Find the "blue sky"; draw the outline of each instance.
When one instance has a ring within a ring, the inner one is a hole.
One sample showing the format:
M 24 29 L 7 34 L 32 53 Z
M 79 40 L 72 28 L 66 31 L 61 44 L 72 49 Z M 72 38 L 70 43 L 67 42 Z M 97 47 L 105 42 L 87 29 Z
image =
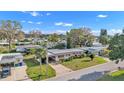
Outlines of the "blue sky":
M 68 31 L 73 28 L 77 28 L 84 27 L 82 26 L 88 27 L 92 29 L 92 33 L 96 35 L 99 35 L 100 29 L 103 28 L 107 29 L 109 34 L 114 34 L 118 32 L 120 33 L 122 29 L 123 27 L 124 29 L 124 12 L 118 11 L 119 12 L 113 11 L 114 12 L 107 11 L 103 12 L 105 11 L 100 12 L 100 11 L 65 11 L 1 11 L 0 14 L 0 20 L 15 20 L 20 21 L 23 27 L 23 31 L 24 31 L 27 33 L 32 30 L 37 29 L 42 31 L 42 33 L 55 33 L 53 32 L 60 33 L 64 33 L 67 31 Z

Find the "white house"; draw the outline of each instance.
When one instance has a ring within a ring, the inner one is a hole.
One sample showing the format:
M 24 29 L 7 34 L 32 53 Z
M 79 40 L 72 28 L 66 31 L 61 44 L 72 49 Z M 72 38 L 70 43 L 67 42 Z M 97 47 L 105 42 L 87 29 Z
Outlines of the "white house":
M 48 51 L 48 55 L 49 59 L 53 59 L 52 60 L 57 62 L 62 59 L 68 59 L 70 57 L 74 56 L 78 56 L 82 55 L 85 51 L 88 51 L 92 53 L 98 54 L 98 52 L 107 47 L 82 47 L 84 48 L 80 48 L 68 49 L 49 49 Z

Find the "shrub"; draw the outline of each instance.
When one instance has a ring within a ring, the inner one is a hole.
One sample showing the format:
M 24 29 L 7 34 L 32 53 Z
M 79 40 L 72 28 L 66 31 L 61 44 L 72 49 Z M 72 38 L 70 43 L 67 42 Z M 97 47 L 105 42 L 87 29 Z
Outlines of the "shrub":
M 108 57 L 110 52 L 110 50 L 106 49 L 104 49 L 100 51 L 99 54 L 101 56 Z
M 29 50 L 30 54 L 35 54 L 36 49 L 34 48 L 32 48 Z
M 89 56 L 91 59 L 92 61 L 95 57 L 95 55 L 94 54 L 90 54 Z
M 4 47 L 1 47 L 0 49 L 0 53 L 8 53 L 8 49 Z

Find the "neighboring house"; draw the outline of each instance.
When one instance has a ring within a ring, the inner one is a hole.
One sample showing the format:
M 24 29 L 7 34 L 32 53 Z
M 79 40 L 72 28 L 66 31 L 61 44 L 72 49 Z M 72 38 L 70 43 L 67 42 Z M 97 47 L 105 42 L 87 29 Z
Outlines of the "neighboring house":
M 30 42 L 18 42 L 15 44 L 20 45 L 28 45 L 32 43 Z
M 0 46 L 7 45 L 8 45 L 10 44 L 6 41 L 8 40 L 0 40 Z
M 97 42 L 93 42 L 93 45 L 91 46 L 96 47 L 103 47 L 103 45 L 101 43 Z
M 53 60 L 58 62 L 59 61 L 62 59 L 67 59 L 73 56 L 78 56 L 82 54 L 83 54 L 83 50 L 79 49 L 50 49 L 49 51 L 48 49 L 48 54 L 49 58 L 53 59 Z
M 23 57 L 21 53 L 8 53 L 6 54 L 0 54 L 0 64 L 6 64 L 15 62 L 18 63 L 23 61 Z
M 84 53 L 86 52 L 84 51 L 88 51 L 92 53 L 96 54 L 100 53 L 98 52 L 102 50 L 106 47 L 84 47 L 82 48 L 68 49 L 49 49 L 48 51 L 48 55 L 49 59 L 53 61 L 58 62 L 62 59 L 67 59 L 74 56 L 79 56 L 83 54 Z
M 39 45 L 21 45 L 16 47 L 16 52 L 25 53 L 29 54 L 27 53 L 31 52 L 28 50 L 32 48 L 38 49 L 36 48 L 41 48 L 41 46 Z
M 22 49 L 23 51 L 23 49 L 36 48 L 41 48 L 41 46 L 39 45 L 18 45 L 20 46 L 16 46 L 16 50 Z

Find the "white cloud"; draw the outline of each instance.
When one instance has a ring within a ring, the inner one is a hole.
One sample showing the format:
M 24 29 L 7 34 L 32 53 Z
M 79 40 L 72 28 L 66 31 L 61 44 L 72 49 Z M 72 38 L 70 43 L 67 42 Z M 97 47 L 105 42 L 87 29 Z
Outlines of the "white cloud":
M 60 34 L 66 34 L 66 31 L 68 30 L 45 30 L 43 31 L 42 29 L 42 33 L 45 34 L 51 34 L 55 33 Z
M 29 25 L 30 24 L 34 23 L 32 21 L 28 21 Z
M 31 15 L 35 17 L 35 16 L 39 16 L 40 14 L 38 12 L 32 11 L 34 12 L 30 12 Z
M 118 33 L 122 33 L 122 29 L 112 29 L 108 30 L 108 34 L 110 35 L 113 35 Z
M 101 15 L 97 15 L 97 17 L 101 18 L 105 18 L 109 16 L 107 15 L 99 14 Z
M 57 22 L 54 24 L 57 26 L 69 26 L 67 27 L 72 26 L 74 25 L 70 23 Z
M 56 30 L 55 32 L 59 34 L 66 34 L 66 31 L 64 30 Z
M 21 22 L 25 23 L 27 21 L 23 20 Z
M 51 15 L 51 13 L 46 13 L 47 16 Z
M 100 30 L 92 30 L 92 34 L 96 36 L 99 36 L 100 34 Z
M 62 26 L 72 26 L 74 24 L 68 23 L 66 23 Z
M 58 26 L 63 25 L 63 22 L 56 22 L 55 25 Z
M 122 29 L 108 29 L 107 31 L 108 35 L 114 35 L 118 33 L 122 33 Z M 100 35 L 100 30 L 92 30 L 93 35 L 98 36 Z
M 31 12 L 27 11 L 21 11 L 22 13 L 26 13 L 31 15 L 32 16 L 36 17 L 37 16 L 41 16 L 43 15 L 38 12 L 34 11 Z
M 40 25 L 41 24 L 43 23 L 41 22 L 36 22 L 36 24 Z
M 36 28 L 36 30 L 41 30 L 38 28 Z
M 28 13 L 25 11 L 20 11 L 20 12 L 24 13 Z

